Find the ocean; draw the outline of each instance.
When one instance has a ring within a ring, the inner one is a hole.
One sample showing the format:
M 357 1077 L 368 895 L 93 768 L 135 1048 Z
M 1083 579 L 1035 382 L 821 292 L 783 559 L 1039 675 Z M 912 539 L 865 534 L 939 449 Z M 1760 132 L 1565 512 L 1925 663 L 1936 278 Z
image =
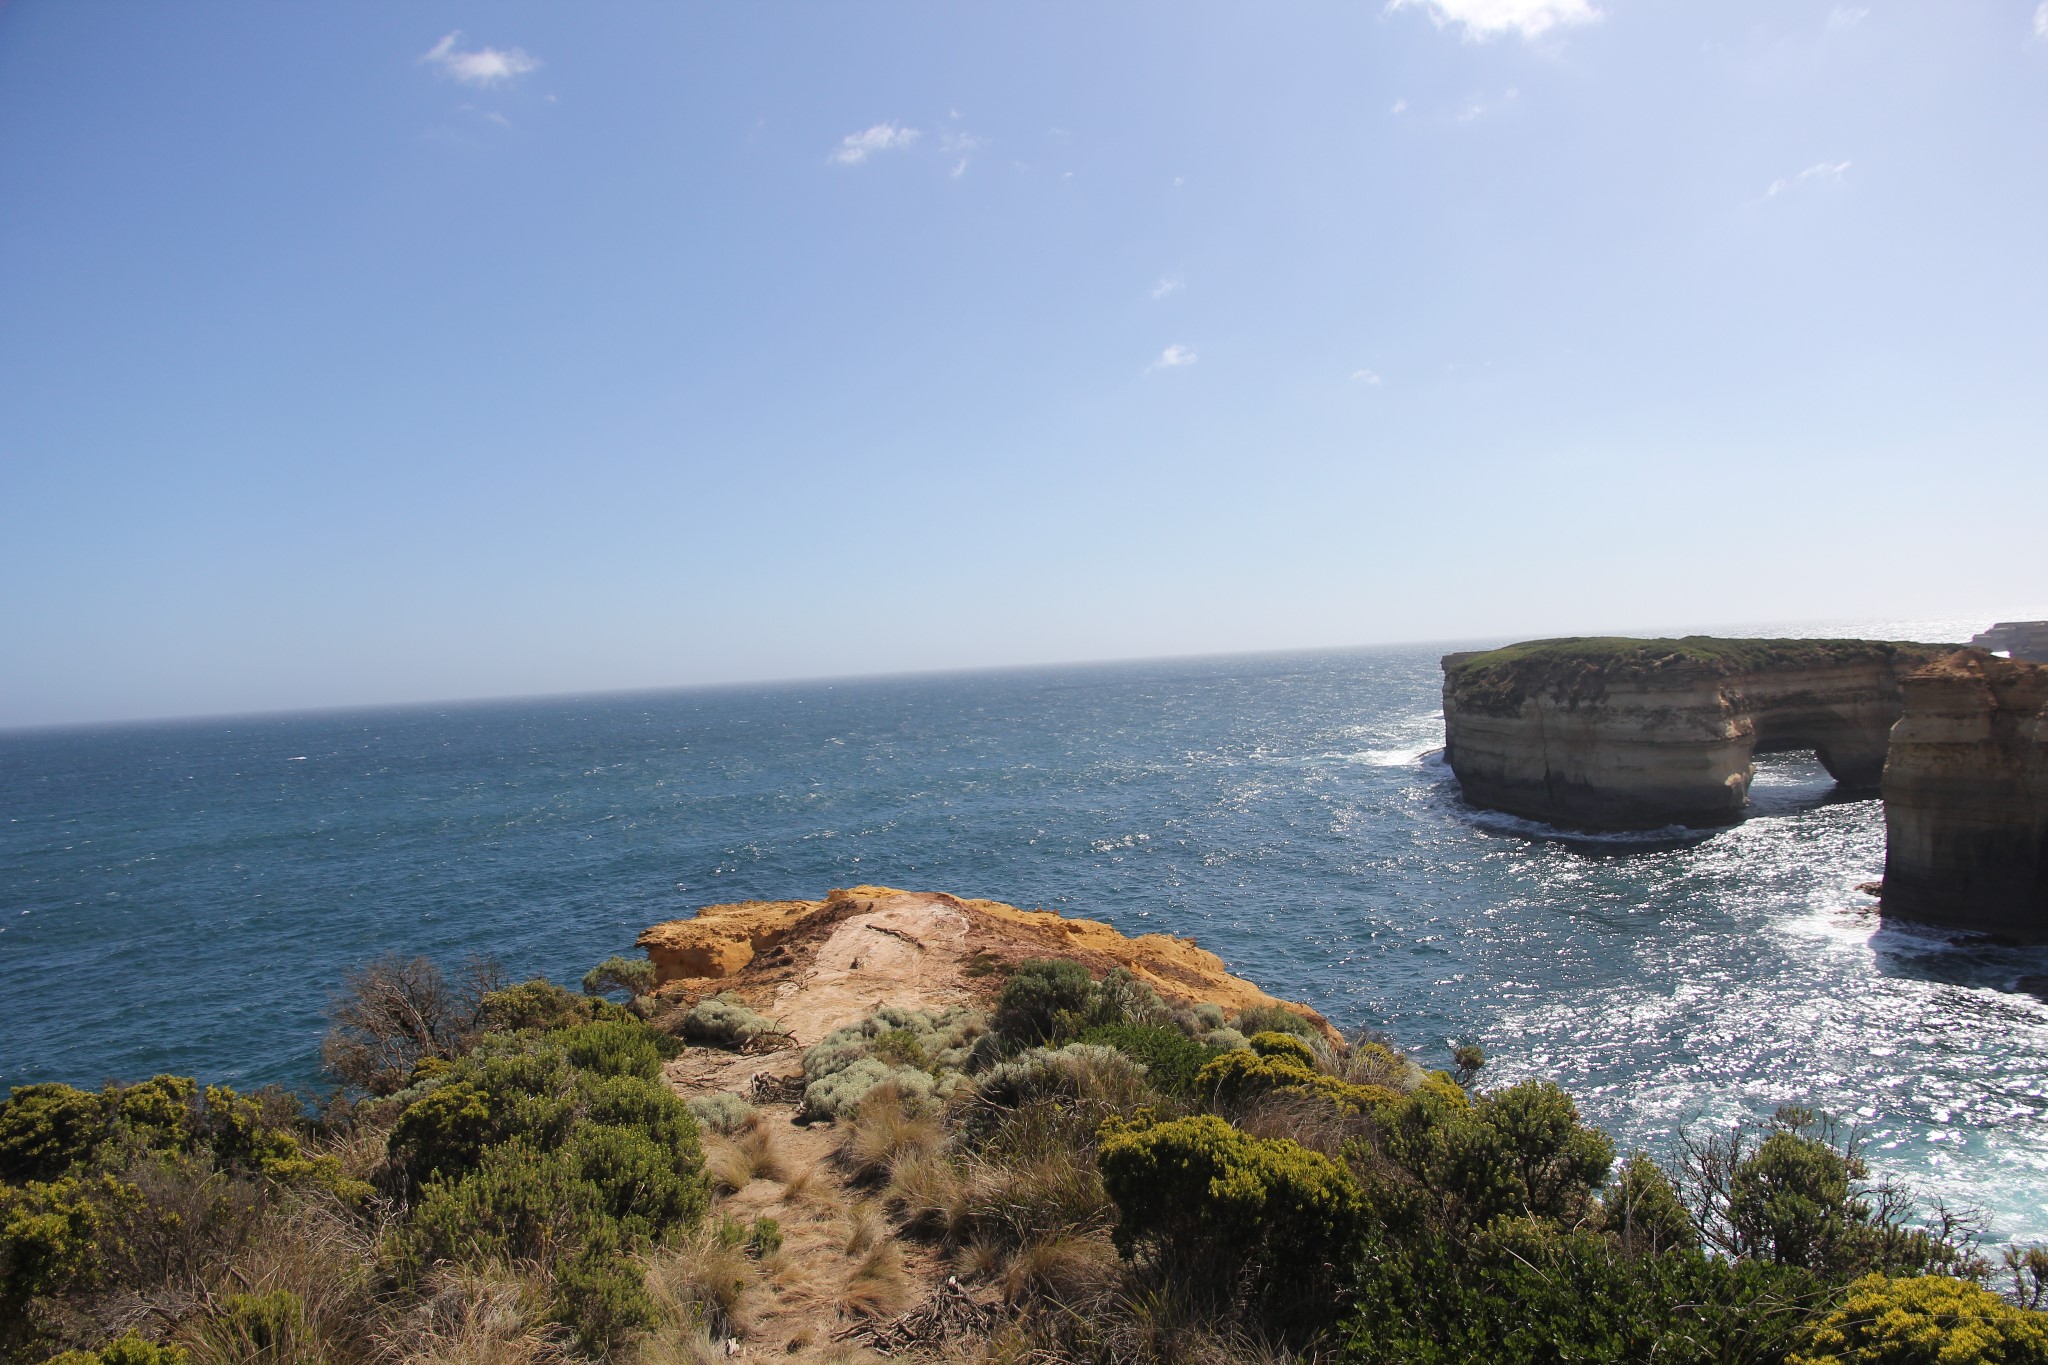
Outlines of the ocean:
M 1433 1066 L 1466 1041 L 1486 1048 L 1486 1082 L 1555 1078 L 1623 1149 L 1671 1155 L 1678 1132 L 1805 1102 L 1854 1124 L 1875 1169 L 1930 1197 L 1984 1209 L 2001 1237 L 2048 1239 L 2048 952 L 1878 921 L 1858 886 L 1882 872 L 1882 811 L 1875 799 L 1841 800 L 1810 756 L 1761 760 L 1751 819 L 1715 834 L 1587 839 L 1466 807 L 1441 757 L 1438 645 L 0 733 L 0 1085 L 183 1073 L 235 1085 L 316 1088 L 323 1009 L 347 969 L 388 950 L 454 962 L 477 952 L 569 984 L 648 925 L 718 901 L 822 896 L 829 887 L 867 883 L 950 891 L 1191 936 L 1274 993 L 1310 1002 L 1346 1030 L 1376 1029 Z M 1793 633 L 1960 639 L 1980 623 L 1833 623 Z

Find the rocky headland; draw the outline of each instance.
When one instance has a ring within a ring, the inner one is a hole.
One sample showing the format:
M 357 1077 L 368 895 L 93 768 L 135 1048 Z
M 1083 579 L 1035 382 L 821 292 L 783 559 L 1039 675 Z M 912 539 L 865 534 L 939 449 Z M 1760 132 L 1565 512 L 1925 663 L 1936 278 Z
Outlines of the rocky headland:
M 1727 825 L 1743 818 L 1756 753 L 1809 749 L 1845 788 L 1877 790 L 1884 772 L 1889 734 L 1904 705 L 1902 677 L 1954 650 L 1954 646 L 1855 640 L 1724 639 L 1695 636 L 1678 639 L 1574 638 L 1530 642 L 1483 653 L 1450 654 L 1443 659 L 1447 761 L 1472 804 L 1562 826 L 1609 831 Z
M 1881 904 L 1885 913 L 2033 940 L 2048 939 L 2048 665 L 2001 659 L 1974 650 L 1958 652 L 1904 678 L 1904 711 L 1894 731 L 1882 780 L 1888 840 Z

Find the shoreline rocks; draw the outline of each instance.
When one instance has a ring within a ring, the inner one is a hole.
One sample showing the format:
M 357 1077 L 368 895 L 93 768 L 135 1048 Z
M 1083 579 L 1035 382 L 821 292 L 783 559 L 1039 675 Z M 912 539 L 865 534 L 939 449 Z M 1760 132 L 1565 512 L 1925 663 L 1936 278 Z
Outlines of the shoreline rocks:
M 1694 636 L 1681 639 L 1567 639 L 1532 642 L 1483 653 L 1452 654 L 1443 658 L 1446 758 L 1471 804 L 1562 826 L 1611 831 L 1720 826 L 1742 819 L 1756 753 L 1811 749 L 1841 785 L 1876 790 L 1883 774 L 1890 729 L 1904 707 L 1900 679 L 1955 647 L 1858 640 L 1736 640 Z
M 1885 914 L 2035 941 L 2048 940 L 2048 665 L 2008 660 L 1973 650 L 1959 652 L 1904 678 L 1905 710 L 1894 731 L 1883 778 L 1887 840 L 1881 907 Z

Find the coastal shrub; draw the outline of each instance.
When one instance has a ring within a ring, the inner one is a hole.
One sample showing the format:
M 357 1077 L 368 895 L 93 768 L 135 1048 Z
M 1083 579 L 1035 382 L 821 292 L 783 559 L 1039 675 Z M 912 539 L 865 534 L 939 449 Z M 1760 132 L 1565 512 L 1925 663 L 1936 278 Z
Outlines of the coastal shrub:
M 575 994 L 546 979 L 536 978 L 520 983 L 503 986 L 484 995 L 478 1005 L 478 1032 L 502 1034 L 557 1030 L 585 1023 L 605 1021 L 636 1021 L 632 1012 L 604 998 Z
M 1501 1217 L 1533 1217 L 1575 1223 L 1592 1213 L 1592 1194 L 1604 1180 L 1612 1161 L 1612 1144 L 1603 1134 L 1581 1125 L 1570 1097 L 1550 1083 L 1529 1082 L 1471 1101 L 1446 1080 L 1444 1088 L 1427 1083 L 1411 1095 L 1374 1110 L 1379 1132 L 1369 1158 L 1353 1162 L 1368 1175 L 1369 1197 L 1380 1220 L 1408 1235 L 1425 1228 L 1456 1239 Z
M 1484 1235 L 1386 1240 L 1369 1235 L 1360 1246 L 1349 1291 L 1355 1306 L 1339 1333 L 1346 1365 L 1555 1365 L 1567 1361 L 1623 1365 L 1723 1365 L 1724 1361 L 1776 1365 L 1799 1343 L 1811 1318 L 1825 1305 L 1828 1287 L 1805 1272 L 1760 1262 L 1737 1262 L 1684 1249 L 1650 1257 L 1629 1255 L 1604 1236 L 1511 1219 Z
M 656 972 L 653 962 L 645 958 L 634 959 L 616 955 L 606 959 L 588 972 L 581 981 L 581 988 L 586 995 L 598 996 L 608 991 L 618 991 L 625 995 L 629 1003 L 650 995 L 654 989 Z
M 190 1365 L 190 1356 L 180 1347 L 153 1343 L 131 1330 L 94 1351 L 72 1350 L 52 1357 L 43 1365 Z
M 1425 1080 L 1425 1073 L 1416 1063 L 1383 1042 L 1367 1038 L 1357 1041 L 1342 1060 L 1338 1073 L 1341 1079 L 1356 1084 L 1377 1085 L 1405 1094 L 1415 1091 Z
M 1639 1152 L 1623 1164 L 1601 1198 L 1601 1224 L 1630 1255 L 1655 1255 L 1671 1249 L 1694 1249 L 1700 1241 L 1689 1213 L 1670 1178 L 1648 1155 Z
M 851 1114 L 869 1092 L 879 1085 L 893 1084 L 904 1097 L 942 1102 L 953 1095 L 988 1024 L 979 1012 L 962 1008 L 915 1010 L 887 1007 L 857 1022 L 834 1030 L 805 1052 L 802 1064 L 806 1085 L 800 1115 L 809 1119 L 836 1118 Z
M 1874 1273 L 1852 1282 L 1838 1306 L 1813 1328 L 1787 1365 L 2048 1365 L 2048 1316 L 2018 1308 L 1979 1286 L 1941 1274 L 1893 1278 Z
M 264 1293 L 227 1294 L 201 1322 L 197 1343 L 203 1360 L 247 1362 L 251 1365 L 324 1365 L 308 1325 L 304 1302 L 298 1295 L 286 1290 L 276 1290 Z
M 1197 1092 L 1224 1107 L 1242 1107 L 1278 1090 L 1320 1096 L 1349 1111 L 1363 1113 L 1377 1105 L 1398 1102 L 1402 1096 L 1385 1086 L 1352 1084 L 1317 1070 L 1314 1053 L 1303 1039 L 1291 1033 L 1264 1032 L 1251 1037 L 1248 1049 L 1226 1051 L 1214 1056 L 1199 1069 L 1194 1082 Z
M 107 1135 L 109 1115 L 105 1098 L 64 1084 L 46 1083 L 13 1088 L 8 1100 L 0 1104 L 0 1180 L 11 1182 L 49 1180 L 88 1158 Z
M 1079 1042 L 1113 1048 L 1143 1068 L 1147 1079 L 1160 1093 L 1180 1097 L 1191 1097 L 1197 1092 L 1196 1079 L 1203 1066 L 1218 1055 L 1221 1050 L 1190 1038 L 1178 1028 L 1157 1024 L 1125 1024 L 1100 1025 L 1085 1032 Z
M 562 1031 L 558 1039 L 571 1064 L 586 1071 L 608 1076 L 632 1076 L 649 1081 L 658 1080 L 666 1054 L 662 1045 L 666 1038 L 657 1031 L 632 1023 L 614 1021 L 590 1023 Z
M 1681 1187 L 1689 1209 L 1708 1246 L 1727 1254 L 1813 1269 L 1843 1281 L 1874 1270 L 1894 1275 L 1946 1271 L 1977 1279 L 1988 1270 L 1974 1248 L 1975 1227 L 1968 1220 L 1941 1209 L 1927 1226 L 1913 1226 L 1914 1207 L 1900 1190 L 1869 1184 L 1867 1167 L 1835 1122 L 1802 1106 L 1786 1106 L 1764 1121 L 1721 1133 L 1681 1134 Z
M 1094 999 L 1095 984 L 1086 966 L 1068 959 L 1038 958 L 1023 960 L 1002 987 L 989 1027 L 1017 1048 L 1053 1042 L 1063 1031 L 1073 1031 L 1073 1025 L 1082 1019 Z
M 680 1032 L 689 1040 L 717 1047 L 738 1048 L 765 1034 L 780 1033 L 781 1029 L 773 1020 L 755 1010 L 734 994 L 723 993 L 698 1002 L 682 1018 Z
M 1189 1278 L 1225 1291 L 1248 1279 L 1254 1293 L 1278 1293 L 1291 1304 L 1325 1298 L 1364 1230 L 1366 1209 L 1359 1187 L 1345 1166 L 1288 1140 L 1252 1138 L 1212 1114 L 1158 1123 L 1142 1116 L 1104 1123 L 1097 1158 L 1104 1185 L 1119 1210 L 1114 1244 L 1127 1258 L 1143 1247 Z
M 721 1091 L 692 1096 L 687 1101 L 687 1106 L 702 1128 L 721 1135 L 728 1135 L 738 1130 L 755 1114 L 754 1106 L 744 1097 L 734 1092 Z
M 1057 1049 L 1035 1048 L 999 1064 L 976 1078 L 975 1093 L 978 1109 L 1017 1110 L 1036 1101 L 1089 1102 L 1104 1110 L 1135 1108 L 1153 1097 L 1142 1066 L 1113 1047 L 1087 1043 L 1070 1043 Z M 976 1126 L 973 1114 L 967 1120 L 970 1129 Z

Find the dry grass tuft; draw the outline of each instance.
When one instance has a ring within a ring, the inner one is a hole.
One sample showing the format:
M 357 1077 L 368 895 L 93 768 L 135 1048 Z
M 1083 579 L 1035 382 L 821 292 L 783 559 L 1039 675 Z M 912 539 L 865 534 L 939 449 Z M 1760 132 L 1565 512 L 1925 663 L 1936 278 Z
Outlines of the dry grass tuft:
M 1235 1115 L 1236 1125 L 1253 1137 L 1290 1139 L 1324 1155 L 1339 1159 L 1346 1140 L 1371 1133 L 1375 1126 L 1368 1116 L 1346 1111 L 1322 1096 L 1284 1089 L 1267 1092 L 1247 1101 Z
M 887 1221 L 873 1203 L 864 1201 L 850 1208 L 845 1216 L 842 1249 L 850 1258 L 862 1256 L 875 1246 L 886 1241 L 890 1231 Z
M 1006 1301 L 1014 1306 L 1038 1300 L 1075 1308 L 1102 1304 L 1116 1289 L 1123 1279 L 1123 1265 L 1106 1236 L 1070 1236 L 1057 1234 L 1025 1242 L 1009 1259 L 1003 1269 L 1002 1290 Z
M 842 1315 L 873 1320 L 893 1317 L 905 1311 L 916 1297 L 916 1291 L 903 1264 L 901 1250 L 894 1241 L 882 1240 L 871 1245 L 861 1254 L 841 1289 L 838 1306 Z
M 706 1135 L 703 1140 L 706 1168 L 716 1182 L 727 1192 L 738 1192 L 756 1179 L 782 1179 L 786 1174 L 786 1163 L 768 1120 L 755 1113 L 730 1136 Z
M 566 1358 L 558 1332 L 545 1322 L 548 1299 L 546 1287 L 529 1276 L 505 1267 L 472 1269 L 443 1264 L 430 1273 L 422 1302 L 401 1318 L 379 1343 L 381 1356 L 414 1365 L 554 1365 Z
M 837 1209 L 842 1202 L 838 1188 L 827 1172 L 814 1163 L 785 1174 L 781 1200 L 789 1205 L 810 1209 L 829 1211 Z
M 688 1241 L 672 1249 L 656 1252 L 647 1259 L 644 1284 L 665 1320 L 684 1330 L 701 1329 L 717 1340 L 742 1334 L 749 1328 L 746 1299 L 759 1278 L 753 1262 L 741 1247 L 727 1244 L 709 1224 Z
M 928 1106 L 903 1093 L 894 1083 L 885 1083 L 872 1089 L 860 1104 L 838 1148 L 837 1157 L 857 1179 L 882 1179 L 890 1175 L 898 1162 L 911 1156 L 936 1152 L 945 1142 L 946 1134 L 940 1116 Z
M 962 1278 L 977 1282 L 993 1280 L 1003 1271 L 1007 1252 L 1000 1242 L 988 1238 L 976 1237 L 965 1243 L 958 1252 L 955 1259 L 956 1268 Z
M 967 1229 L 969 1217 L 969 1184 L 958 1167 L 941 1151 L 921 1151 L 906 1154 L 894 1164 L 884 1197 L 889 1206 L 904 1219 L 906 1227 L 914 1231 L 955 1240 Z

